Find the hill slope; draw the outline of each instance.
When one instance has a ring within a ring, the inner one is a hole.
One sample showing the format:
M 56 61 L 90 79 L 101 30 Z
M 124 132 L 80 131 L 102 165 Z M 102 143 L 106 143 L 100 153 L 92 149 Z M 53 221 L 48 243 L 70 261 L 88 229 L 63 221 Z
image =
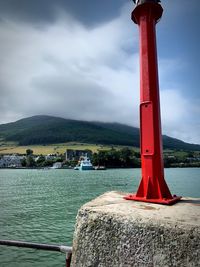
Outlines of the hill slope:
M 89 122 L 85 121 L 72 120 L 48 116 L 35 116 L 28 118 L 22 119 L 12 123 L 4 124 L 0 125 L 0 138 L 6 141 L 15 141 L 22 145 L 47 144 L 69 142 L 78 142 L 96 144 L 122 145 L 139 146 L 139 129 L 134 127 L 129 126 L 116 123 Z M 172 138 L 167 136 L 163 136 L 164 148 L 190 150 L 200 150 L 200 145 L 189 144 L 177 139 Z

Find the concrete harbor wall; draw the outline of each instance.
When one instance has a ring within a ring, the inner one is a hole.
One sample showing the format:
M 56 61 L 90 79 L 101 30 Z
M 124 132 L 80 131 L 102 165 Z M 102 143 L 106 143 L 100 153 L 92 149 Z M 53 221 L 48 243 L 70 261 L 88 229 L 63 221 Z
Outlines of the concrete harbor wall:
M 185 198 L 180 202 L 172 206 L 168 206 L 124 200 L 123 197 L 125 194 L 117 192 L 108 192 L 83 206 L 79 211 L 77 217 L 77 221 L 74 235 L 73 246 L 72 267 L 137 267 L 180 267 L 195 267 L 200 266 L 200 199 Z

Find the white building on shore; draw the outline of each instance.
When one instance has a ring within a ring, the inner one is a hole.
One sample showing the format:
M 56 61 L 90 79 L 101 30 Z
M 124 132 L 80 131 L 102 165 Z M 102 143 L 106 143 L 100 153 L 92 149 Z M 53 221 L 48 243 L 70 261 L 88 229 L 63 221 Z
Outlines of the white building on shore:
M 22 167 L 21 162 L 21 160 L 24 158 L 17 155 L 13 154 L 14 155 L 6 155 L 2 156 L 2 158 L 0 160 L 0 168 L 17 168 Z

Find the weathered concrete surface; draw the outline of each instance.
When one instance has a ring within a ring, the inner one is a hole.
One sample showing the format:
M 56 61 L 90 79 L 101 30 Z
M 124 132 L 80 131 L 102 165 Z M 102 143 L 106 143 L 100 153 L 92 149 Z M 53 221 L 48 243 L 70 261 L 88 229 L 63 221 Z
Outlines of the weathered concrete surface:
M 172 206 L 167 206 L 123 200 L 123 193 L 115 192 L 109 192 L 86 204 L 79 211 L 77 217 L 77 222 L 74 237 L 73 246 L 72 267 L 144 267 L 174 267 L 196 267 L 200 266 L 200 199 L 184 199 L 180 202 Z

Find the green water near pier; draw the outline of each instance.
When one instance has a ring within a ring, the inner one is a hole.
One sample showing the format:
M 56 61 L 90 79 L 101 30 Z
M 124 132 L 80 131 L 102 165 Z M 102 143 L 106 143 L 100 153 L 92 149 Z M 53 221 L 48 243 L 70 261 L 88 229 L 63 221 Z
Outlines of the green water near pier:
M 5 239 L 22 240 L 41 243 L 71 245 L 72 241 L 76 214 L 81 205 L 89 201 L 99 195 L 105 192 L 114 190 L 118 191 L 133 192 L 137 189 L 140 178 L 140 169 L 117 169 L 102 171 L 87 171 L 83 172 L 71 170 L 30 170 L 26 169 L 22 170 L 0 170 L 0 239 Z M 54 252 L 37 251 L 35 250 L 0 246 L 0 267 L 32 267 L 39 266 L 48 267 L 65 266 L 65 255 Z M 200 168 L 187 168 L 183 169 L 166 169 L 165 174 L 171 193 L 184 196 L 193 197 L 200 197 Z

